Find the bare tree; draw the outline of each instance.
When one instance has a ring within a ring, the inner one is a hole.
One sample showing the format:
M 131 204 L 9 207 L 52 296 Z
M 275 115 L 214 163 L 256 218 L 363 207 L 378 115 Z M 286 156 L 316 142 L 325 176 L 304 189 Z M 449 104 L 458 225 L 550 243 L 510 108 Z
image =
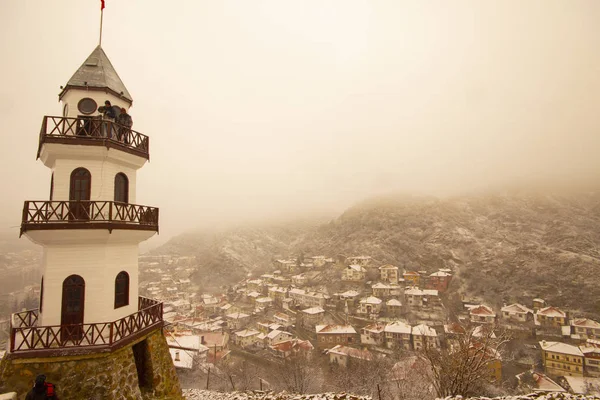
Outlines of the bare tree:
M 285 359 L 280 366 L 274 373 L 276 380 L 281 388 L 289 392 L 301 394 L 307 393 L 318 388 L 319 384 L 319 380 L 321 375 L 318 369 L 313 363 L 309 356 L 298 354 L 295 356 Z
M 509 339 L 508 335 L 504 332 L 496 334 L 492 326 L 483 326 L 479 327 L 464 327 L 464 333 L 457 334 L 444 349 L 426 347 L 420 352 L 429 364 L 432 384 L 438 397 L 461 395 L 467 397 L 475 394 L 479 391 L 484 391 L 486 386 L 492 381 L 494 372 L 502 360 L 502 352 Z

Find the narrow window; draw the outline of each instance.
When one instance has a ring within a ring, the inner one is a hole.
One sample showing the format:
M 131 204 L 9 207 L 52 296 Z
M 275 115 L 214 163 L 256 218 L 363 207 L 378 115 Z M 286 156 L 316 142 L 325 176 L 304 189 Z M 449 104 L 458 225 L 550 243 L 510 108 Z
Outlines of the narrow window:
M 44 279 L 42 275 L 41 281 L 40 294 L 39 308 L 39 312 L 42 313 L 43 305 L 44 284 Z
M 51 179 L 50 196 L 49 200 L 52 201 L 53 199 L 54 180 L 54 174 L 52 171 Z
M 115 280 L 115 294 L 114 309 L 119 308 L 125 306 L 129 304 L 129 276 L 127 272 L 121 271 L 117 276 Z
M 128 180 L 127 176 L 123 173 L 119 173 L 115 175 L 114 188 L 114 201 L 116 202 L 129 203 L 128 192 Z

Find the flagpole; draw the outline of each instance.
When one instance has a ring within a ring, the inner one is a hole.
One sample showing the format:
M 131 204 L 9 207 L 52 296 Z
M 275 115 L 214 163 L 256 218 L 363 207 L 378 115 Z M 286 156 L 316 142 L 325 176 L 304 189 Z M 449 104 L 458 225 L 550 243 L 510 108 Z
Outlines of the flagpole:
M 100 27 L 99 44 L 100 47 L 101 45 L 102 39 L 102 35 L 103 17 L 103 7 L 101 10 Z

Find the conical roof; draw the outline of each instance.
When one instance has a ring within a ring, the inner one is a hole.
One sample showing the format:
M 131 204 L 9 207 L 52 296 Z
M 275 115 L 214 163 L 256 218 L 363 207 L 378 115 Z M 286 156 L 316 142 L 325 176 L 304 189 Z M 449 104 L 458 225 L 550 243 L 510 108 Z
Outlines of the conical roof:
M 118 75 L 103 49 L 99 44 L 88 57 L 71 78 L 59 96 L 61 98 L 69 88 L 107 89 L 116 95 L 121 97 L 132 103 L 132 97 Z

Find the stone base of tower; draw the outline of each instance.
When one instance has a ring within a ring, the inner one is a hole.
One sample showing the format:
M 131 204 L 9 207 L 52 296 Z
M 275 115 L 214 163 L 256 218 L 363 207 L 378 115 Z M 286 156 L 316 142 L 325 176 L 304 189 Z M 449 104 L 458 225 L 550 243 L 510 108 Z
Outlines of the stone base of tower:
M 163 399 L 183 400 L 179 383 L 162 329 L 159 328 L 138 339 L 134 342 L 110 353 L 95 353 L 47 357 L 39 357 L 32 356 L 15 358 L 8 354 L 0 362 L 0 393 L 13 391 L 18 393 L 18 399 L 24 399 L 38 374 L 45 374 L 48 382 L 55 383 L 58 397 L 62 399 L 82 400 L 97 399 L 133 399 L 140 400 Z

